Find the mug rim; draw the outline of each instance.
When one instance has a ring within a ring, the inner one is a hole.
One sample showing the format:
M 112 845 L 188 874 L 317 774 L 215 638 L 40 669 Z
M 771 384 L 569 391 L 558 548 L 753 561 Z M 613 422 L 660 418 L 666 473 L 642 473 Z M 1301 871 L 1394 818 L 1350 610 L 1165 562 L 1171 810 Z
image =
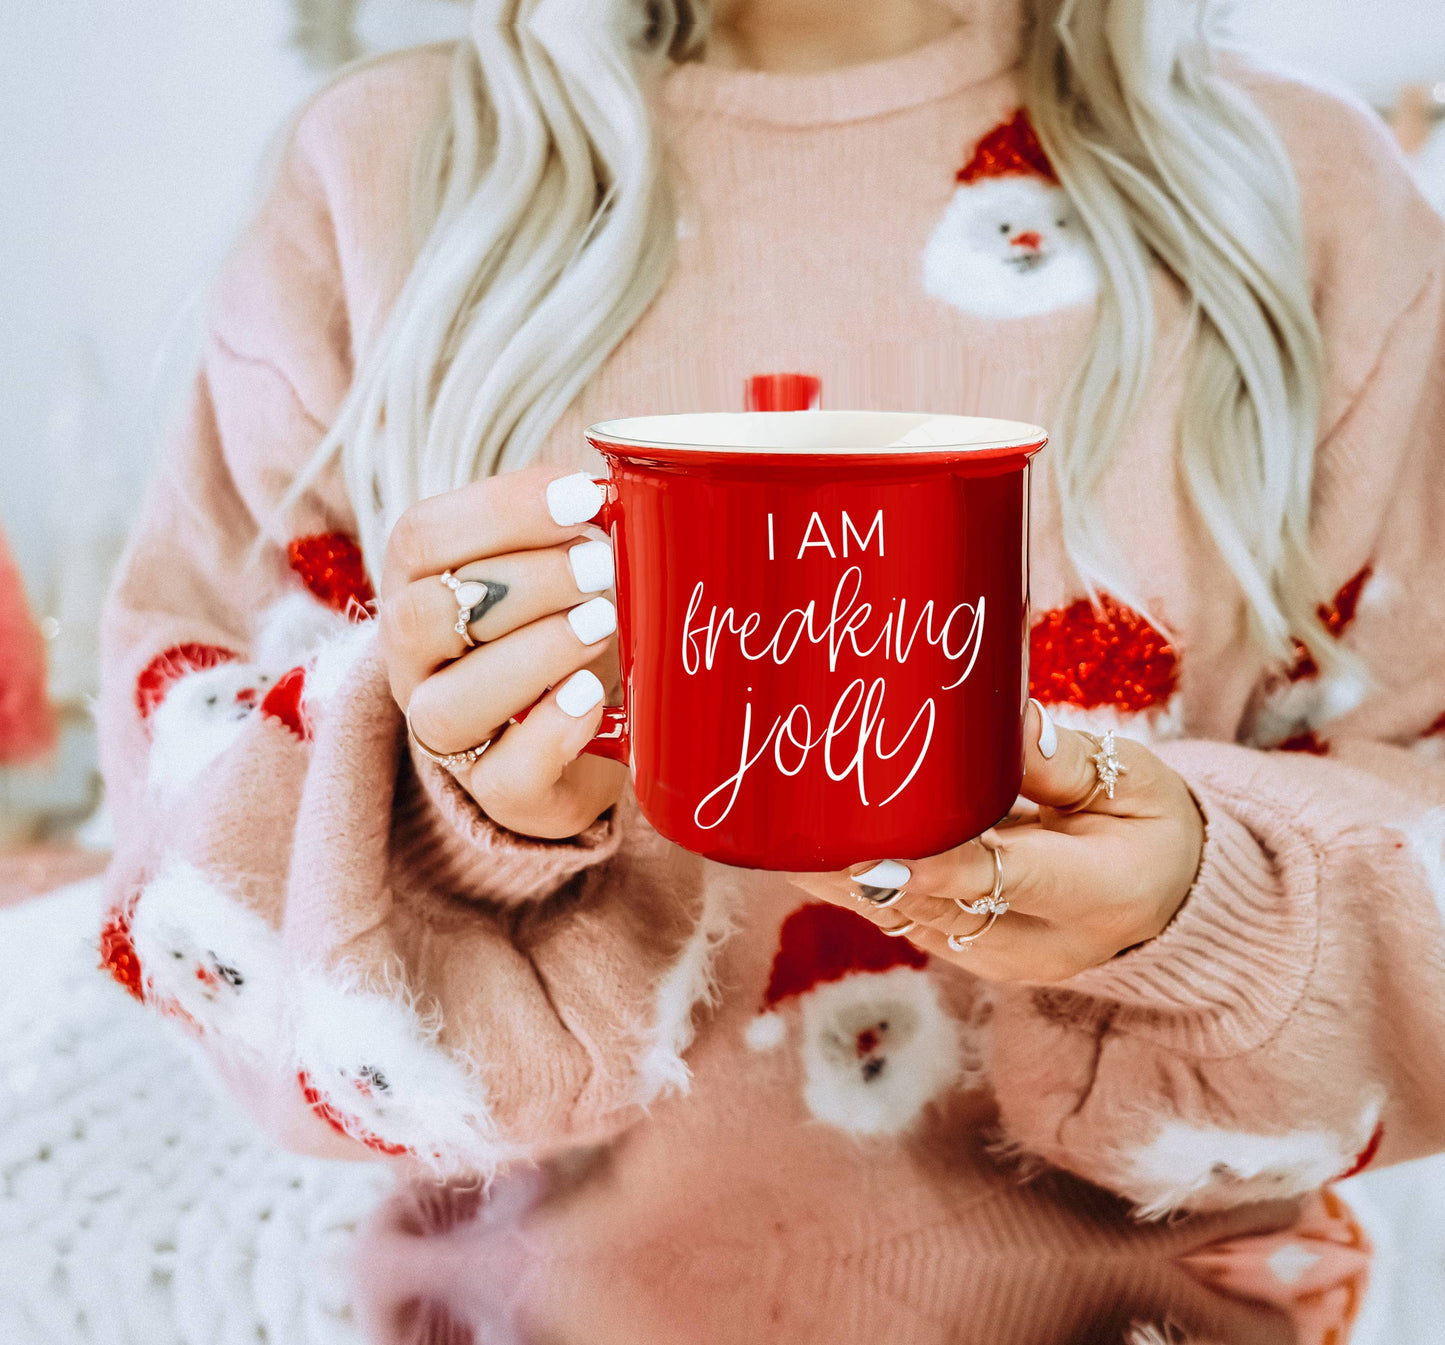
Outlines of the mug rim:
M 973 459 L 1032 454 L 1044 446 L 1049 436 L 1044 428 L 1025 422 L 990 417 L 855 409 L 813 409 L 792 411 L 704 411 L 624 417 L 597 422 L 585 429 L 585 438 L 596 447 L 608 446 L 700 458 L 720 455 L 731 458 L 833 458 L 932 459 L 961 456 Z M 851 425 L 854 438 L 865 423 L 876 425 L 882 442 L 836 445 L 827 443 L 830 424 L 837 427 L 832 434 L 841 434 Z M 744 436 L 724 433 L 729 425 L 750 425 L 756 432 L 773 429 L 777 442 L 735 442 Z M 687 423 L 721 425 L 706 439 L 667 434 L 666 426 L 677 425 L 679 432 Z M 905 435 L 929 424 L 922 441 L 906 442 Z M 947 434 L 953 425 L 961 431 L 954 437 Z

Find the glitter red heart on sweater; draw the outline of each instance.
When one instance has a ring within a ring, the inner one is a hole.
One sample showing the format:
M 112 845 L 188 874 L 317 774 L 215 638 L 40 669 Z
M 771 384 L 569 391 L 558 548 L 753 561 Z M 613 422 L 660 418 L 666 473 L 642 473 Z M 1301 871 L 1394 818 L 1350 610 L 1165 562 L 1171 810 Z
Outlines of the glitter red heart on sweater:
M 367 612 L 374 599 L 374 592 L 366 571 L 362 552 L 355 539 L 344 533 L 336 532 L 296 538 L 288 544 L 287 553 L 290 566 L 314 596 L 333 609 L 344 614 L 351 614 L 353 604 Z
M 1043 613 L 1033 624 L 1030 633 L 1030 694 L 1045 704 L 1067 704 L 1083 709 L 1109 708 L 1133 714 L 1166 704 L 1178 688 L 1179 660 L 1175 649 L 1143 616 L 1103 594 L 1097 611 L 1087 599 Z

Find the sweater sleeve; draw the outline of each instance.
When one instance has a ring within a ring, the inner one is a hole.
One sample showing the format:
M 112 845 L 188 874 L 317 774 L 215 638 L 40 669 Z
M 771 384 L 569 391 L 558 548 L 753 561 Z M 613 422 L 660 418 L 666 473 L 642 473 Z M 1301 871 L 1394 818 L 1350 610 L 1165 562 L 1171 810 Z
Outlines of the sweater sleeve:
M 1162 935 L 1058 986 L 1008 989 L 999 995 L 992 1061 L 1007 1147 L 1042 1157 L 1125 1195 L 1146 1215 L 1296 1194 L 1373 1162 L 1397 1162 L 1445 1147 L 1445 738 L 1445 547 L 1439 531 L 1445 508 L 1445 266 L 1438 265 L 1384 336 L 1372 369 L 1320 447 L 1317 492 L 1329 530 L 1320 547 L 1341 576 L 1356 575 L 1352 620 L 1338 628 L 1368 670 L 1367 687 L 1323 683 L 1303 655 L 1292 676 L 1273 675 L 1261 686 L 1254 721 L 1293 750 L 1263 750 L 1233 742 L 1175 740 L 1154 748 L 1192 788 L 1207 820 L 1203 862 L 1188 899 Z M 1389 502 L 1371 518 L 1350 507 L 1351 481 L 1372 481 L 1368 497 Z
M 664 1087 L 686 1085 L 685 1049 L 719 925 L 695 866 L 660 843 L 625 800 L 572 840 L 524 838 L 492 823 L 446 773 L 411 755 L 375 639 L 370 589 L 348 530 L 351 514 L 332 470 L 283 512 L 280 501 L 320 441 L 350 379 L 351 308 L 314 115 L 301 121 L 269 195 L 231 258 L 215 296 L 202 364 L 103 612 L 102 756 L 117 837 L 100 960 L 128 989 L 191 1038 L 244 1105 L 288 1148 L 326 1154 L 405 1157 L 438 1169 L 486 1170 L 505 1158 L 594 1140 L 623 1126 Z

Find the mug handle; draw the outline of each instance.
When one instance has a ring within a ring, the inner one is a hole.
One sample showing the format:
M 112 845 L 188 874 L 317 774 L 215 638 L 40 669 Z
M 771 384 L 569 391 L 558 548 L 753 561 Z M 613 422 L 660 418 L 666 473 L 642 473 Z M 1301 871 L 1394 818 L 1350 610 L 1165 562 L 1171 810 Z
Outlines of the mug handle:
M 583 754 L 596 755 L 630 767 L 631 752 L 629 679 L 623 677 L 623 705 L 604 707 L 599 730 L 582 750 Z M 607 533 L 615 551 L 621 539 L 613 526 L 620 521 L 620 502 L 615 485 L 609 478 L 598 482 L 603 487 L 604 500 L 597 513 L 588 521 Z M 623 596 L 620 588 L 617 593 L 620 627 Z

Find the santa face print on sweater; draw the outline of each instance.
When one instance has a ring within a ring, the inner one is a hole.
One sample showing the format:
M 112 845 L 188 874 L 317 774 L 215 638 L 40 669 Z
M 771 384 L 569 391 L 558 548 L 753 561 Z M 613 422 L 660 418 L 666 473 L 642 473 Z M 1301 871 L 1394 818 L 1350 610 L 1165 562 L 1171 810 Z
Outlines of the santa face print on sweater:
M 313 1110 L 333 1128 L 384 1154 L 412 1153 L 425 1161 L 440 1160 L 442 1153 L 486 1171 L 503 1155 L 495 1140 L 482 1085 L 465 1063 L 441 1047 L 436 1017 L 420 1013 L 411 1000 L 369 991 L 345 982 L 305 975 L 298 979 L 295 1054 L 302 1090 Z
M 300 698 L 313 696 L 310 682 L 333 683 L 336 676 L 304 677 L 299 668 L 326 662 L 334 675 L 346 669 L 368 627 L 372 600 L 358 545 L 345 534 L 318 534 L 297 539 L 289 545 L 290 563 L 308 591 L 289 593 L 260 614 L 253 635 L 251 659 L 244 661 L 230 649 L 198 643 L 177 644 L 154 657 L 138 675 L 135 700 L 151 741 L 147 782 L 154 791 L 175 796 L 191 784 L 238 738 L 256 711 L 273 714 L 301 737 L 307 736 Z
M 803 1100 L 814 1118 L 857 1135 L 893 1135 L 911 1129 L 929 1103 L 949 1090 L 961 1075 L 961 1025 L 948 1013 L 929 970 L 927 954 L 902 940 L 890 939 L 860 916 L 830 905 L 811 903 L 798 908 L 784 921 L 761 1013 L 747 1026 L 746 1041 L 754 1051 L 769 1051 L 784 1046 L 790 1031 L 791 1006 L 796 1003 Z
M 151 717 L 152 748 L 148 774 L 152 784 L 173 792 L 186 787 L 239 736 L 246 721 L 255 713 L 274 680 L 272 673 L 238 662 L 225 662 L 180 678 L 171 686 Z
M 969 314 L 993 319 L 1024 318 L 1089 302 L 1098 290 L 1098 273 L 1094 252 L 1075 208 L 1059 185 L 1023 111 L 984 137 L 967 165 L 958 172 L 956 192 L 928 242 L 923 255 L 924 289 Z
M 924 971 L 902 966 L 887 972 L 855 974 L 817 988 L 801 1000 L 801 1056 L 804 1072 L 804 1099 L 815 1118 L 856 1134 L 892 1135 L 911 1128 L 931 1100 L 945 1091 L 958 1074 L 958 1025 L 945 1011 L 932 978 Z
M 197 1029 L 263 1052 L 273 1046 L 282 992 L 280 936 L 258 912 L 189 863 L 173 860 L 142 890 L 131 919 L 131 935 L 143 972 L 146 999 L 178 1007 Z
M 343 678 L 367 634 L 364 577 L 358 580 L 359 552 L 348 537 L 330 534 L 301 539 L 293 545 L 293 564 L 310 592 L 291 592 L 262 613 L 253 632 L 250 661 L 224 647 L 195 642 L 174 645 L 154 656 L 137 674 L 134 703 L 150 743 L 146 785 L 165 804 L 187 798 L 226 751 L 257 721 L 278 723 L 298 740 L 309 739 L 309 714 L 323 704 L 326 690 Z M 255 894 L 267 886 L 253 875 L 217 874 L 171 854 L 125 908 L 111 913 L 104 962 L 127 988 L 198 1032 L 265 1052 L 274 1051 L 283 994 L 281 938 L 256 907 Z

